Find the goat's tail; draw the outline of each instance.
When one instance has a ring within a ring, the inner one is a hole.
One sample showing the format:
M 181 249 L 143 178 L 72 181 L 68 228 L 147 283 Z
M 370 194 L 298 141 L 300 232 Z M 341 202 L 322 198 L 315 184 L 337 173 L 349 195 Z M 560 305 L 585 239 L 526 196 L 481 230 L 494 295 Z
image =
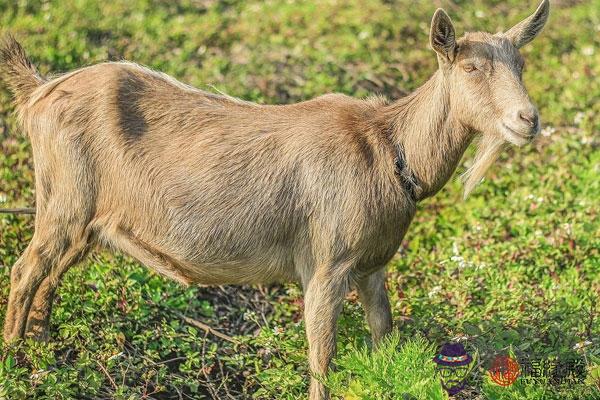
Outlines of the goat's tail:
M 32 64 L 23 48 L 12 35 L 7 34 L 0 46 L 0 79 L 5 81 L 15 96 L 17 108 L 22 108 L 29 100 L 33 91 L 46 81 L 39 73 L 36 67 Z

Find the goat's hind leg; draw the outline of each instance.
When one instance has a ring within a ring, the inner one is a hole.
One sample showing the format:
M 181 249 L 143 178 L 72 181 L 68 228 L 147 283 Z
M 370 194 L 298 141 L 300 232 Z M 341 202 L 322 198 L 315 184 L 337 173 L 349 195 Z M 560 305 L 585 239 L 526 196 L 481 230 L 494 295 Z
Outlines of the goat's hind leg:
M 53 113 L 45 115 L 43 110 L 39 110 L 37 116 L 43 120 L 43 124 L 32 123 L 29 131 L 35 162 L 36 190 L 36 210 L 35 231 L 32 239 L 24 253 L 13 267 L 11 274 L 11 286 L 4 328 L 4 337 L 6 341 L 23 337 L 27 330 L 36 336 L 45 336 L 54 293 L 63 274 L 73 265 L 83 258 L 88 251 L 92 237 L 91 222 L 94 216 L 96 198 L 95 167 L 89 153 L 89 144 L 83 141 L 80 130 L 69 128 L 55 129 L 63 124 L 51 124 Z
M 87 254 L 87 245 L 81 242 L 80 247 L 73 249 L 73 258 L 66 258 L 58 261 L 50 271 L 49 275 L 43 280 L 38 289 L 33 300 L 28 316 L 25 335 L 32 337 L 37 340 L 45 340 L 48 336 L 48 329 L 55 293 L 63 274 L 73 265 Z
M 90 221 L 93 215 L 93 196 L 90 171 L 86 168 L 85 157 L 74 157 L 77 153 L 76 149 L 63 150 L 64 155 L 60 164 L 54 164 L 52 159 L 44 159 L 45 154 L 38 145 L 33 146 L 36 159 L 36 210 L 35 231 L 32 239 L 24 253 L 15 264 L 11 272 L 11 285 L 4 327 L 4 337 L 5 341 L 23 337 L 27 326 L 34 335 L 43 336 L 46 330 L 53 295 L 61 277 L 68 268 L 77 262 L 87 253 L 91 237 Z
M 38 289 L 33 300 L 28 316 L 25 336 L 30 336 L 37 340 L 46 340 L 48 337 L 48 329 L 55 292 L 58 282 L 55 283 L 51 282 L 50 275 L 43 280 Z
M 88 218 L 84 215 L 67 215 L 63 217 L 47 218 L 41 218 L 42 221 L 53 220 L 53 223 L 48 225 L 54 227 L 53 231 L 54 235 L 48 239 L 45 245 L 46 249 L 53 249 L 47 254 L 52 254 L 48 261 L 50 265 L 41 265 L 37 267 L 47 268 L 42 275 L 44 276 L 35 293 L 28 315 L 25 334 L 39 340 L 47 339 L 48 327 L 55 293 L 63 275 L 69 268 L 80 261 L 88 252 L 92 242 L 91 227 L 85 223 Z M 36 220 L 36 233 L 39 229 L 46 234 L 47 227 L 42 223 L 38 224 Z M 40 246 L 33 239 L 30 246 Z
M 4 327 L 4 338 L 6 342 L 23 337 L 28 324 L 34 334 L 43 336 L 46 330 L 53 294 L 63 273 L 71 266 L 80 260 L 87 252 L 89 240 L 89 233 L 86 229 L 84 224 L 76 224 L 72 219 L 48 218 L 47 214 L 36 217 L 36 229 L 32 240 L 23 254 L 15 264 L 11 272 L 11 285 Z M 35 307 L 31 307 L 35 297 Z

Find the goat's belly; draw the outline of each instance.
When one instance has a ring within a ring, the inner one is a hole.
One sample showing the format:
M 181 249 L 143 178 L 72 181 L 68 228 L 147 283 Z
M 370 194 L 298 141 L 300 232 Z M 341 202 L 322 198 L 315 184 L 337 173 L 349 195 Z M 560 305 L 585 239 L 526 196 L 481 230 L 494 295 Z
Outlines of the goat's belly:
M 227 248 L 212 248 L 209 256 L 204 252 L 188 261 L 193 272 L 191 277 L 192 283 L 203 284 L 265 284 L 279 282 L 297 281 L 298 278 L 293 260 L 294 256 L 288 247 L 277 246 L 258 247 L 246 252 L 231 254 Z
M 229 284 L 263 284 L 289 282 L 298 280 L 293 268 L 285 268 L 285 266 L 262 263 L 243 262 L 243 263 L 202 264 L 193 265 L 193 271 L 188 282 L 194 284 L 214 285 Z
M 292 246 L 275 243 L 262 247 L 260 237 L 251 242 L 241 234 L 234 238 L 229 237 L 213 238 L 206 232 L 199 232 L 186 238 L 166 232 L 162 235 L 150 235 L 146 229 L 125 228 L 120 224 L 111 226 L 102 230 L 102 240 L 137 259 L 143 264 L 158 273 L 187 285 L 194 284 L 216 285 L 225 284 L 250 284 L 294 281 L 298 279 L 294 265 L 294 256 L 290 250 Z

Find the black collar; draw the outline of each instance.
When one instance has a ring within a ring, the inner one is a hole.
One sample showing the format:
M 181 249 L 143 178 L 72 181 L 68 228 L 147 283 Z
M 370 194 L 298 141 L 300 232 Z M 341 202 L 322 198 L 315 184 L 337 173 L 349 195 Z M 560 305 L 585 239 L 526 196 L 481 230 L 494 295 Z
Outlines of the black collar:
M 408 166 L 405 159 L 405 154 L 404 149 L 402 145 L 396 145 L 396 157 L 394 161 L 395 165 L 395 173 L 399 176 L 401 183 L 406 190 L 413 201 L 413 202 L 417 202 L 418 198 L 422 191 L 422 189 L 418 182 L 417 178 L 410 168 Z

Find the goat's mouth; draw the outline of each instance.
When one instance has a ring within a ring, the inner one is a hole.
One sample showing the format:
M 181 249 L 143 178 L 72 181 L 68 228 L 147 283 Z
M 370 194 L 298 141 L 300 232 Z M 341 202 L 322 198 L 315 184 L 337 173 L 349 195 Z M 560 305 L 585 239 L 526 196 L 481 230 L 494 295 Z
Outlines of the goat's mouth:
M 502 126 L 504 135 L 508 141 L 518 146 L 524 145 L 530 142 L 535 138 L 537 133 L 537 129 L 531 130 L 526 131 L 528 132 L 523 132 L 512 128 L 505 123 L 502 123 Z

